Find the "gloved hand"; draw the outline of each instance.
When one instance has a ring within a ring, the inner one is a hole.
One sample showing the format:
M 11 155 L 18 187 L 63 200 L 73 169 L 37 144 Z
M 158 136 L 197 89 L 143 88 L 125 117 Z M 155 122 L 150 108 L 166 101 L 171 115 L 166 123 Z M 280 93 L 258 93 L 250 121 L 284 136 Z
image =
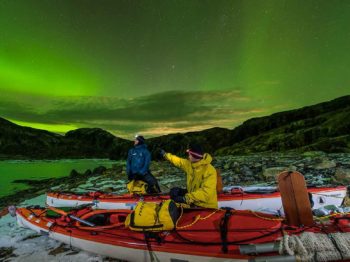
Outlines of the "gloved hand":
M 186 196 L 184 195 L 188 193 L 187 189 L 180 188 L 179 193 L 178 191 L 178 195 L 182 196 Z
M 164 156 L 166 153 L 166 151 L 162 149 L 161 148 L 159 153 L 161 157 L 165 157 Z
M 187 189 L 183 189 L 179 187 L 173 187 L 175 188 L 171 188 L 170 193 L 170 197 L 172 198 L 178 196 L 183 196 L 188 192 Z
M 179 191 L 182 189 L 178 187 L 173 187 L 175 188 L 171 188 L 170 193 L 170 198 L 173 199 L 175 197 L 179 195 Z
M 174 196 L 176 197 L 172 197 L 171 199 L 178 203 L 186 203 L 186 200 L 184 196 Z

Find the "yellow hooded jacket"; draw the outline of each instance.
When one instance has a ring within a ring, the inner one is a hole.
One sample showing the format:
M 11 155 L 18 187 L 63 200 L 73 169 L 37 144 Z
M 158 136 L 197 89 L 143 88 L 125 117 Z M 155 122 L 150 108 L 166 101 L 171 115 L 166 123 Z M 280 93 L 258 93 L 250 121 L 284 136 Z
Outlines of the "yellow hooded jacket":
M 165 158 L 170 161 L 174 165 L 182 169 L 186 172 L 187 176 L 187 188 L 188 192 L 185 197 L 187 204 L 191 204 L 202 207 L 209 208 L 218 208 L 217 193 L 217 178 L 216 169 L 210 164 L 212 161 L 212 157 L 207 153 L 205 153 L 202 160 L 193 163 L 189 160 L 178 157 L 169 153 L 165 153 Z

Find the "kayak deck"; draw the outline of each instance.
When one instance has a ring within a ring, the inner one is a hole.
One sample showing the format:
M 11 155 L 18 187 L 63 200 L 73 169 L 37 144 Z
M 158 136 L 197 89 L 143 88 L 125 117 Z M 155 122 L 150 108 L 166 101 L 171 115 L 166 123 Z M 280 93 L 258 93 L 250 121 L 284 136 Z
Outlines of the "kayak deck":
M 304 231 L 317 233 L 350 232 L 349 217 L 344 218 L 341 223 L 317 223 L 312 227 L 302 228 L 286 226 L 282 220 L 274 216 L 252 211 L 197 209 L 185 210 L 178 223 L 176 230 L 156 233 L 148 233 L 132 231 L 124 226 L 123 220 L 130 211 L 126 210 L 92 210 L 87 208 L 73 212 L 77 216 L 93 223 L 97 221 L 91 218 L 97 214 L 104 214 L 108 217 L 118 214 L 118 219 L 98 225 L 93 228 L 89 228 L 76 221 L 60 217 L 55 218 L 47 216 L 47 209 L 18 208 L 17 213 L 18 224 L 32 229 L 43 234 L 47 234 L 52 238 L 88 251 L 121 259 L 136 261 L 150 261 L 148 257 L 149 252 L 153 252 L 163 261 L 170 261 L 175 258 L 179 259 L 208 261 L 249 260 L 256 256 L 241 255 L 239 245 L 266 243 L 277 241 L 285 234 L 299 234 Z M 223 252 L 222 224 L 223 218 L 229 213 L 227 228 L 227 252 Z M 277 252 L 271 252 L 263 255 L 272 256 L 278 256 Z M 198 216 L 202 218 L 194 222 Z

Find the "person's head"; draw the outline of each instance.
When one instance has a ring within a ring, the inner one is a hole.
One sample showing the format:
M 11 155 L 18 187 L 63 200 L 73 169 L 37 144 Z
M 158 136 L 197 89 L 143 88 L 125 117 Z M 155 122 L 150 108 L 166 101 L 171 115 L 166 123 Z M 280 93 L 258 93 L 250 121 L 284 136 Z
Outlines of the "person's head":
M 204 154 L 202 149 L 200 145 L 199 144 L 191 143 L 190 142 L 188 149 L 185 151 L 188 153 L 188 157 L 191 162 L 197 162 L 204 158 L 203 157 Z
M 139 145 L 144 144 L 145 140 L 146 139 L 142 136 L 137 134 L 138 135 L 135 135 L 134 145 Z

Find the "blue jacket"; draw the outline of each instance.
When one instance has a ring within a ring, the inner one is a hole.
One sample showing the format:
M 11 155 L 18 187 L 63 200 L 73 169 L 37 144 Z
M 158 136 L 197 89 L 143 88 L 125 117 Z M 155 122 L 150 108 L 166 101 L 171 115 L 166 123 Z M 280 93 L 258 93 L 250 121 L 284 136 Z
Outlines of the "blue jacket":
M 137 174 L 144 175 L 149 172 L 149 168 L 151 160 L 151 155 L 148 149 L 146 144 L 140 144 L 142 145 L 137 145 L 130 149 L 128 153 L 127 164 L 126 171 L 128 175 Z

